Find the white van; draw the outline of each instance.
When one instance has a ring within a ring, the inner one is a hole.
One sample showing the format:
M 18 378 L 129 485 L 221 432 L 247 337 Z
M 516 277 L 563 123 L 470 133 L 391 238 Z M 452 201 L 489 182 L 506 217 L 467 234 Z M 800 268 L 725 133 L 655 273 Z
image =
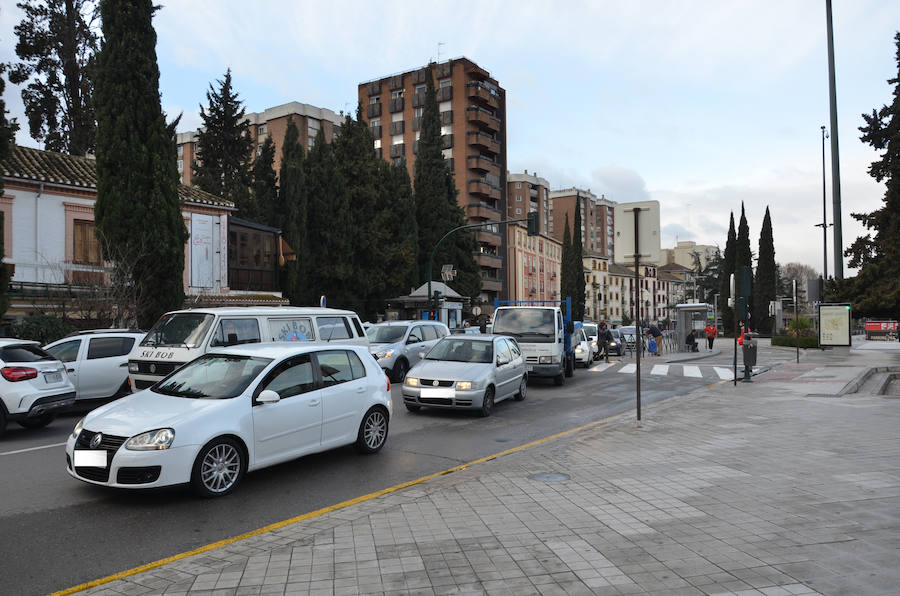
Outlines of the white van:
M 129 355 L 128 367 L 132 390 L 137 391 L 148 388 L 181 366 L 207 352 L 210 348 L 248 343 L 294 341 L 328 341 L 369 346 L 369 341 L 357 314 L 351 311 L 316 307 L 218 307 L 174 311 L 164 314 Z

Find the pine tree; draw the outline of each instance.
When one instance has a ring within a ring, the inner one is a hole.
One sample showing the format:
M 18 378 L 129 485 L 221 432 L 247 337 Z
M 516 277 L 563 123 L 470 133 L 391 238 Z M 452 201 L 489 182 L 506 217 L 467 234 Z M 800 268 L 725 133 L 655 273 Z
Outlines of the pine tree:
M 759 240 L 759 253 L 754 284 L 753 328 L 757 331 L 764 333 L 774 333 L 775 318 L 769 315 L 769 302 L 776 300 L 776 271 L 775 252 L 771 219 L 769 209 L 767 205 Z
M 350 280 L 352 267 L 350 211 L 346 183 L 337 165 L 332 145 L 325 141 L 324 132 L 320 129 L 305 162 L 307 201 L 307 220 L 305 229 L 307 238 L 305 245 L 307 252 L 304 285 L 304 292 L 316 305 L 320 296 L 325 295 L 329 306 L 342 307 L 352 302 L 354 293 L 359 289 L 351 287 Z
M 203 190 L 234 203 L 240 217 L 245 217 L 244 210 L 252 213 L 253 207 L 247 204 L 250 197 L 249 189 L 251 177 L 249 172 L 253 143 L 248 130 L 249 124 L 245 117 L 245 110 L 237 93 L 233 90 L 231 72 L 228 68 L 216 91 L 211 84 L 206 94 L 210 106 L 205 109 L 201 104 L 200 113 L 203 125 L 198 134 L 197 149 L 197 160 L 194 166 L 194 184 Z
M 426 90 L 414 177 L 414 192 L 419 243 L 418 252 L 420 280 L 424 283 L 434 278 L 434 271 L 427 271 L 430 257 L 437 244 L 444 235 L 454 228 L 465 224 L 465 216 L 456 199 L 458 192 L 451 172 L 443 156 L 440 117 L 432 75 L 430 67 L 426 72 Z M 473 234 L 468 231 L 458 231 L 443 241 L 434 258 L 434 269 L 443 264 L 452 264 L 458 273 L 453 285 L 460 294 L 476 299 L 481 289 L 481 279 L 478 267 L 474 260 L 475 243 Z
M 120 266 L 126 264 L 136 294 L 137 324 L 148 329 L 164 311 L 182 307 L 184 302 L 183 275 L 187 234 L 182 217 L 178 189 L 179 177 L 176 168 L 176 149 L 160 105 L 159 74 L 155 53 L 156 35 L 151 22 L 154 6 L 150 0 L 104 0 L 101 6 L 104 40 L 98 58 L 95 94 L 97 121 L 97 200 L 95 205 L 96 231 L 103 247 L 105 257 Z
M 240 212 L 241 217 L 248 220 L 267 224 L 274 220 L 274 211 L 278 196 L 278 187 L 276 174 L 274 168 L 275 146 L 271 136 L 266 136 L 259 153 L 253 163 L 251 171 L 252 183 L 250 197 L 245 206 Z
M 307 196 L 305 176 L 304 149 L 299 142 L 299 132 L 292 118 L 289 118 L 282 147 L 282 159 L 279 180 L 280 185 L 275 203 L 265 211 L 266 217 L 265 223 L 271 226 L 280 228 L 287 243 L 296 253 L 296 260 L 286 262 L 282 268 L 281 289 L 292 305 L 311 304 L 312 296 L 306 291 L 305 271 L 309 258 L 307 238 Z
M 726 244 L 723 256 L 719 268 L 719 311 L 723 327 L 726 332 L 730 333 L 734 331 L 734 312 L 732 308 L 728 306 L 728 300 L 732 297 L 730 293 L 730 276 L 735 273 L 736 237 L 734 217 L 733 212 L 730 215 L 730 221 Z
M 17 36 L 16 55 L 24 62 L 10 65 L 9 81 L 18 86 L 30 81 L 21 93 L 32 139 L 44 142 L 45 150 L 80 155 L 93 150 L 95 145 L 96 126 L 93 102 L 93 84 L 92 75 L 98 40 L 94 27 L 97 2 L 85 0 L 29 0 L 16 5 L 26 13 L 23 19 L 14 29 Z
M 572 240 L 572 246 L 570 257 L 572 259 L 571 268 L 573 282 L 572 289 L 572 300 L 573 320 L 583 320 L 584 316 L 586 296 L 584 271 L 583 262 L 583 243 L 581 230 L 582 226 L 581 207 L 581 203 L 579 198 L 577 198 L 574 219 L 574 226 Z
M 897 75 L 887 82 L 894 86 L 892 103 L 863 116 L 866 124 L 860 128 L 861 140 L 881 152 L 880 159 L 871 163 L 869 174 L 879 183 L 885 182 L 886 186 L 882 207 L 870 213 L 851 213 L 852 217 L 873 232 L 857 238 L 844 253 L 851 258 L 848 265 L 859 270 L 857 276 L 829 285 L 838 300 L 852 302 L 855 314 L 861 316 L 895 318 L 900 317 L 900 33 L 895 34 Z

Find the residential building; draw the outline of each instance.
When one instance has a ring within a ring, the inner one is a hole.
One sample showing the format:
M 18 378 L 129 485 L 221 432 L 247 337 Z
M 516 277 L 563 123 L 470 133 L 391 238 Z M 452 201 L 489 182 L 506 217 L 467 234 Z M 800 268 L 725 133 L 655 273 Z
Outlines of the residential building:
M 633 321 L 637 314 L 637 301 L 640 300 L 640 321 L 659 323 L 670 316 L 669 308 L 670 294 L 672 288 L 670 279 L 659 279 L 656 265 L 641 265 L 641 270 L 639 290 L 639 297 L 635 296 L 635 290 L 634 267 L 611 264 L 609 268 L 609 277 L 613 292 L 619 294 L 621 303 L 621 311 L 618 315 L 613 317 L 614 322 L 620 322 L 623 314 Z
M 675 248 L 665 248 L 661 250 L 659 265 L 663 265 L 675 263 L 691 269 L 695 269 L 695 254 L 699 256 L 701 268 L 705 268 L 710 261 L 715 260 L 716 256 L 719 252 L 719 247 L 711 245 L 699 245 L 692 241 L 677 241 Z
M 610 308 L 609 297 L 610 291 L 608 271 L 610 259 L 595 255 L 588 255 L 582 257 L 585 279 L 585 320 L 598 321 L 610 318 Z
M 548 235 L 531 236 L 527 235 L 527 226 L 523 224 L 507 224 L 507 229 L 509 249 L 507 263 L 508 284 L 509 291 L 508 298 L 514 300 L 560 300 L 562 244 Z
M 10 270 L 12 303 L 8 316 L 20 316 L 36 309 L 47 310 L 50 301 L 108 283 L 108 270 L 101 257 L 100 247 L 94 231 L 94 206 L 97 194 L 96 163 L 93 158 L 67 155 L 14 145 L 11 155 L 2 162 L 4 189 L 0 204 L 4 219 L 3 231 L 4 265 Z M 189 302 L 205 300 L 210 296 L 240 295 L 228 286 L 228 215 L 235 210 L 233 204 L 196 188 L 180 185 L 178 190 L 184 222 L 190 234 L 185 246 L 184 287 Z M 272 292 L 274 301 L 281 301 L 280 293 Z M 254 304 L 263 299 L 256 295 Z
M 507 204 L 506 219 L 518 219 L 525 218 L 529 212 L 538 212 L 539 216 L 540 232 L 549 236 L 550 217 L 551 213 L 549 197 L 549 184 L 547 180 L 540 177 L 535 173 L 531 174 L 525 169 L 524 173 L 507 173 Z
M 607 199 L 602 194 L 599 198 L 589 190 L 569 188 L 549 192 L 551 211 L 548 228 L 551 235 L 559 241 L 563 241 L 566 216 L 568 219 L 573 241 L 575 232 L 571 229 L 574 225 L 574 220 L 576 205 L 581 209 L 581 233 L 583 253 L 614 259 L 614 212 L 615 202 Z
M 412 180 L 423 111 L 427 73 L 429 68 L 435 85 L 441 120 L 443 152 L 455 177 L 459 204 L 464 210 L 468 223 L 486 224 L 475 233 L 478 247 L 475 258 L 481 270 L 482 290 L 480 297 L 483 312 L 492 308 L 494 297 L 507 297 L 504 274 L 507 236 L 498 224 L 506 212 L 506 104 L 505 91 L 487 71 L 466 58 L 457 58 L 359 84 L 358 97 L 374 137 L 374 149 L 383 158 L 396 164 L 405 159 Z
M 267 109 L 260 113 L 247 113 L 245 117 L 248 123 L 248 132 L 253 142 L 253 156 L 258 155 L 266 138 L 271 137 L 275 146 L 275 156 L 274 167 L 277 176 L 280 169 L 283 142 L 289 118 L 293 120 L 298 129 L 300 142 L 304 147 L 311 148 L 320 128 L 324 133 L 326 141 L 330 142 L 338 132 L 344 118 L 343 114 L 336 114 L 331 110 L 297 102 L 292 102 Z M 199 130 L 179 133 L 176 136 L 177 152 L 177 164 L 182 183 L 188 185 L 192 185 L 193 167 L 197 158 L 197 143 Z

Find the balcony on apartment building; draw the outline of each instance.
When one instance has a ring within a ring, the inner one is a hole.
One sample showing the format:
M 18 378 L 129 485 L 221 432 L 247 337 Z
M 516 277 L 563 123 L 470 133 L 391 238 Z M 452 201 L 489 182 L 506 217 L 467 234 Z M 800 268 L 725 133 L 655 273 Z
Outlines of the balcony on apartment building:
M 375 117 L 380 117 L 382 113 L 381 102 L 377 103 L 374 103 L 367 105 L 366 110 L 367 118 L 371 119 Z
M 480 154 L 478 155 L 471 155 L 467 156 L 467 160 L 468 168 L 474 171 L 485 173 L 490 173 L 499 176 L 500 172 L 500 165 L 488 157 Z
M 501 122 L 498 117 L 494 116 L 492 112 L 479 106 L 471 106 L 466 108 L 467 121 L 471 123 L 476 124 L 492 132 L 499 132 Z
M 500 210 L 486 203 L 480 202 L 476 202 L 470 203 L 466 206 L 466 214 L 469 219 L 484 219 L 492 221 L 499 221 L 503 218 Z
M 480 229 L 476 229 L 476 241 L 480 244 L 484 244 L 492 246 L 500 246 L 502 239 L 500 234 L 489 230 Z
M 485 271 L 481 271 L 482 283 L 482 291 L 497 292 L 501 291 L 502 287 L 502 283 L 495 273 Z
M 489 198 L 495 200 L 499 200 L 501 192 L 498 186 L 493 185 L 486 178 L 480 178 L 476 179 L 469 179 L 467 183 L 467 189 L 469 193 Z
M 500 143 L 494 136 L 478 131 L 469 131 L 467 134 L 467 141 L 469 145 L 478 148 L 487 150 L 493 153 L 500 153 Z
M 370 126 L 370 132 L 373 136 L 374 139 L 381 139 L 382 135 L 382 126 L 378 125 L 376 126 Z
M 391 113 L 402 112 L 404 108 L 404 97 L 397 97 L 395 98 L 391 98 L 389 104 L 389 110 Z
M 405 132 L 405 122 L 401 120 L 395 122 L 391 122 L 389 126 L 389 134 L 392 136 L 402 134 Z
M 476 252 L 474 254 L 475 262 L 481 267 L 494 269 L 498 269 L 502 267 L 502 258 L 498 255 L 487 252 Z
M 466 84 L 467 97 L 474 100 L 480 101 L 491 107 L 495 108 L 499 107 L 499 101 L 497 91 L 490 86 L 484 83 L 476 81 L 471 81 Z

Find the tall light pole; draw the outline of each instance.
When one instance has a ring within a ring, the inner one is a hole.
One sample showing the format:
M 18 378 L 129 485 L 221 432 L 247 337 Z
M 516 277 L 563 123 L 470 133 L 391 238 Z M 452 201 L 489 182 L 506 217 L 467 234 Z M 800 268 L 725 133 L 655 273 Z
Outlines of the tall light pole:
M 829 226 L 827 222 L 826 179 L 825 158 L 825 140 L 829 138 L 829 134 L 824 125 L 821 126 L 822 142 L 822 182 L 823 204 L 823 220 L 821 224 L 815 224 L 815 227 L 821 227 L 823 232 L 823 280 L 827 280 L 828 276 L 828 268 L 827 264 L 828 260 L 827 251 L 827 229 Z
M 832 173 L 832 191 L 834 238 L 834 276 L 838 281 L 843 279 L 843 265 L 841 199 L 837 113 L 834 55 L 834 50 L 831 0 L 826 0 L 826 20 L 829 78 L 831 149 Z

